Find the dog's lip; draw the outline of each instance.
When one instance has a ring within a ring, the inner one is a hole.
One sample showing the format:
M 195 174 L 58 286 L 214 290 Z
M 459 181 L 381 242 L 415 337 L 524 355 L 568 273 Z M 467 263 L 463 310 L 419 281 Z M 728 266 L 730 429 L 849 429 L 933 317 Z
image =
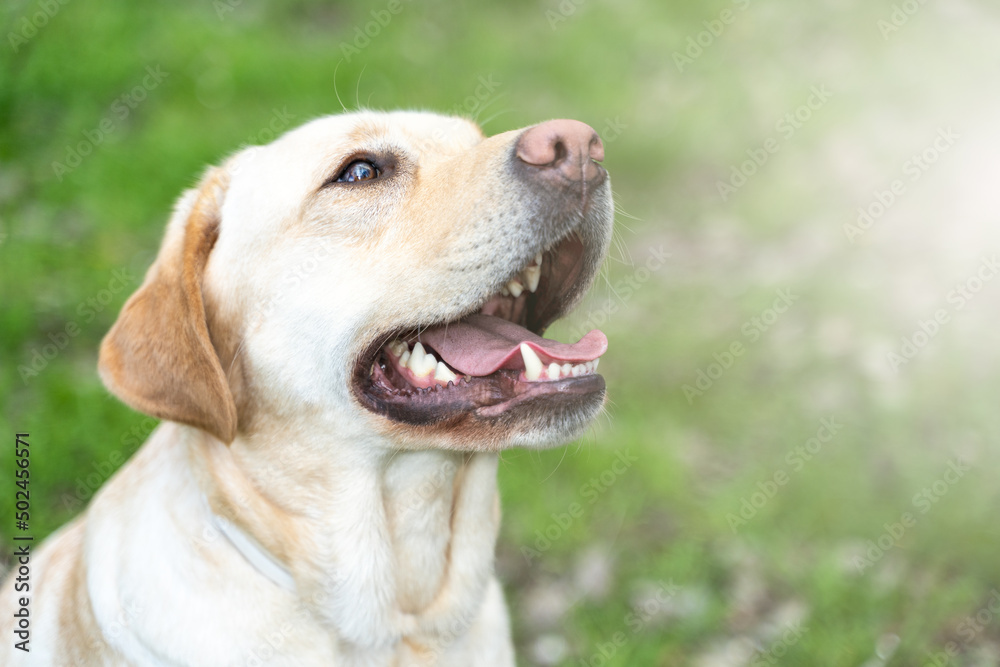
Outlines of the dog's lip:
M 584 243 L 575 233 L 571 233 L 544 251 L 543 270 L 535 293 L 524 291 L 520 297 L 501 298 L 500 292 L 491 295 L 459 317 L 416 327 L 402 327 L 378 336 L 357 356 L 352 381 L 353 392 L 364 406 L 393 420 L 416 424 L 433 423 L 470 413 L 483 418 L 495 418 L 510 409 L 531 400 L 548 396 L 556 400 L 572 399 L 573 395 L 589 395 L 604 391 L 604 379 L 593 372 L 596 362 L 579 376 L 563 377 L 541 381 L 528 381 L 524 364 L 506 363 L 484 375 L 460 375 L 452 382 L 438 384 L 426 378 L 414 385 L 412 375 L 400 372 L 398 360 L 388 349 L 394 341 L 417 342 L 420 333 L 437 327 L 452 326 L 458 321 L 480 313 L 488 306 L 492 314 L 526 329 L 526 344 L 538 352 L 538 345 L 530 345 L 553 322 L 569 312 L 570 298 L 578 284 L 586 255 Z M 607 343 L 602 332 L 591 332 L 590 353 L 581 357 L 581 361 L 594 359 L 604 352 Z M 571 350 L 574 346 L 552 342 Z M 546 363 L 552 361 L 541 354 Z

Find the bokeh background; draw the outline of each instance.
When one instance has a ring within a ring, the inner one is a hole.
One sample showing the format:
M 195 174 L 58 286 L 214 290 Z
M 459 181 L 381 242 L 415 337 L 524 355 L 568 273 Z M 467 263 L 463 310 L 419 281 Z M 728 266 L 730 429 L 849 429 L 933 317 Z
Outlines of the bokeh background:
M 39 538 L 81 511 L 95 488 L 136 448 L 155 423 L 108 396 L 95 375 L 97 345 L 153 258 L 172 201 L 210 163 L 316 116 L 356 107 L 430 109 L 472 116 L 491 134 L 560 116 L 582 119 L 602 133 L 618 207 L 616 243 L 602 279 L 577 313 L 552 331 L 563 339 L 598 325 L 612 342 L 601 367 L 611 396 L 606 416 L 580 441 L 547 452 L 506 452 L 500 470 L 505 516 L 498 557 L 523 665 L 1000 665 L 1000 534 L 998 366 L 1000 207 L 1000 8 L 985 0 L 666 1 L 526 0 L 487 3 L 405 0 L 356 3 L 209 0 L 143 3 L 108 0 L 15 0 L 3 3 L 0 54 L 0 400 L 3 549 L 11 552 L 14 432 L 32 434 L 32 529 Z

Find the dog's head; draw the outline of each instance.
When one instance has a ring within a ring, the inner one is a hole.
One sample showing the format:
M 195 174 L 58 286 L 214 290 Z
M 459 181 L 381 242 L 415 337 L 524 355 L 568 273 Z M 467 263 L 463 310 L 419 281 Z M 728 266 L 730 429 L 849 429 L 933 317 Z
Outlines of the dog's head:
M 576 305 L 592 281 L 607 250 L 614 214 L 600 139 L 589 126 L 562 119 L 486 138 L 472 122 L 430 113 L 359 113 L 316 119 L 266 146 L 247 148 L 207 174 L 198 188 L 180 198 L 158 258 L 101 346 L 100 371 L 106 385 L 129 405 L 155 416 L 197 426 L 226 442 L 272 418 L 294 425 L 312 421 L 340 429 L 343 435 L 381 433 L 402 446 L 483 449 L 552 444 L 578 435 L 604 404 L 604 381 L 594 370 L 607 342 L 597 330 L 572 345 L 541 338 L 545 328 Z

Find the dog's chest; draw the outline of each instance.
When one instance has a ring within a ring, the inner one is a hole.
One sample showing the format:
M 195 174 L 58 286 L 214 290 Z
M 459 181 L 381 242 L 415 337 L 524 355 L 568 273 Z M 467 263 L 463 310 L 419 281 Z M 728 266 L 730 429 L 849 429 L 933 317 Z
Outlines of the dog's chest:
M 396 590 L 400 607 L 403 612 L 417 613 L 431 602 L 443 584 L 447 573 L 452 511 L 455 498 L 455 481 L 462 465 L 462 455 L 441 451 L 398 453 L 387 465 L 383 490 L 387 517 L 395 558 Z

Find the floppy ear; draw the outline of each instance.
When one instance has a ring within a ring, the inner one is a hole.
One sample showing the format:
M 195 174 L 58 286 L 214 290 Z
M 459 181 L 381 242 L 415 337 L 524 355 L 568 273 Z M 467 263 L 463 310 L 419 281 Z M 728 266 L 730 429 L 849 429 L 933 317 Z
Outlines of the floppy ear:
M 159 418 L 185 423 L 203 429 L 225 443 L 233 441 L 237 428 L 237 410 L 227 379 L 209 335 L 202 293 L 202 279 L 209 254 L 218 236 L 221 206 L 229 178 L 222 169 L 214 168 L 207 173 L 196 191 L 189 191 L 180 201 L 171 219 L 159 254 L 138 291 L 127 301 L 114 325 L 102 341 L 99 359 L 99 373 L 108 389 L 131 407 Z

